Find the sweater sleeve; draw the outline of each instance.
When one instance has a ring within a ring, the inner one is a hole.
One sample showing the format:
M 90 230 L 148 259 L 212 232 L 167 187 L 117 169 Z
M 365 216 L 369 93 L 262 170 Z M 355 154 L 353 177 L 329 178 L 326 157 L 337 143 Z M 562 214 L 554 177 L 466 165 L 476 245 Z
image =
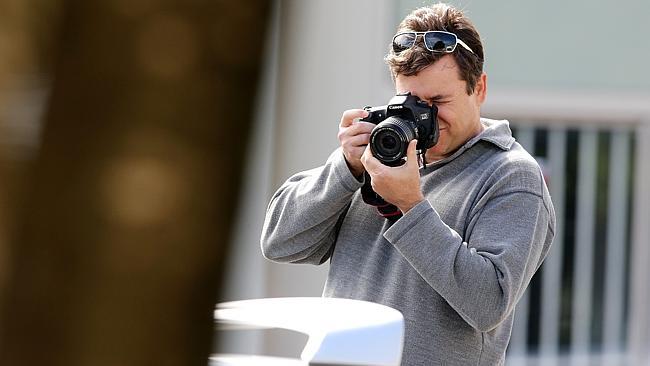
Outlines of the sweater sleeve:
M 267 209 L 261 237 L 262 254 L 268 259 L 279 262 L 321 264 L 328 258 L 336 238 L 339 220 L 345 213 L 354 193 L 362 186 L 363 182 L 356 179 L 349 169 L 340 149 L 337 149 L 329 158 L 324 166 L 297 174 L 288 179 L 273 196 Z
M 544 187 L 534 191 L 505 186 L 496 187 L 485 195 L 481 204 L 470 217 L 468 227 L 464 237 L 443 222 L 429 201 L 425 200 L 413 208 L 384 233 L 384 237 L 391 242 L 428 284 L 446 300 L 468 324 L 480 331 L 491 331 L 508 317 L 549 250 L 553 236 L 555 220 L 553 209 Z M 540 174 L 538 181 L 544 184 Z

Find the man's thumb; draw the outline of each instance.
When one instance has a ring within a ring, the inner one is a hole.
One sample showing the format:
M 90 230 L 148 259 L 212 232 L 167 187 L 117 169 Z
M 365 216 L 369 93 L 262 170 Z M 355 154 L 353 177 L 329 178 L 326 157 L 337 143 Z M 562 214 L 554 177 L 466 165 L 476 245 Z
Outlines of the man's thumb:
M 410 160 L 416 161 L 416 149 L 417 141 L 418 140 L 415 139 L 411 140 L 407 148 L 407 160 L 412 161 Z

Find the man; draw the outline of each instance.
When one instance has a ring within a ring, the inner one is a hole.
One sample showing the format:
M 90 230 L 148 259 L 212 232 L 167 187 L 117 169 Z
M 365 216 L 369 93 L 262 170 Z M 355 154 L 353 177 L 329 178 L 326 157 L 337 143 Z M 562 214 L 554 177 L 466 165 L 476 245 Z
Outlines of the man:
M 397 93 L 410 93 L 438 108 L 439 141 L 418 160 L 415 139 L 408 145 L 406 163 L 396 168 L 382 164 L 367 147 L 374 124 L 358 120 L 368 115 L 362 108 L 343 112 L 338 135 L 341 147 L 332 154 L 324 166 L 294 175 L 274 195 L 269 206 L 262 235 L 262 251 L 267 258 L 282 262 L 319 264 L 329 259 L 331 264 L 323 296 L 349 298 L 378 302 L 400 310 L 405 317 L 405 341 L 402 361 L 403 365 L 503 365 L 513 323 L 515 306 L 549 250 L 554 233 L 555 217 L 553 207 L 539 167 L 531 156 L 512 138 L 508 122 L 481 119 L 480 108 L 486 97 L 487 79 L 483 69 L 483 50 L 479 35 L 470 21 L 458 10 L 443 3 L 415 10 L 401 22 L 386 60 L 391 70 Z M 387 219 L 363 201 L 360 191 L 366 171 L 370 175 L 373 190 L 402 212 L 398 219 Z

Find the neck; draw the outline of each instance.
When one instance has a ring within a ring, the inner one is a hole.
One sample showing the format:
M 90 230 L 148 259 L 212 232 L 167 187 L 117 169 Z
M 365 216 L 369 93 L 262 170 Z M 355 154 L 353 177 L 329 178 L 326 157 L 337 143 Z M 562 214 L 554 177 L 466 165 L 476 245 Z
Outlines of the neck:
M 427 163 L 433 163 L 437 161 L 441 160 L 453 154 L 454 153 L 469 140 L 479 135 L 486 127 L 479 121 L 478 125 L 477 125 L 475 130 L 469 135 L 469 137 L 457 146 L 455 146 L 446 151 L 442 153 L 437 152 L 433 149 L 428 150 L 425 154 L 425 158 Z

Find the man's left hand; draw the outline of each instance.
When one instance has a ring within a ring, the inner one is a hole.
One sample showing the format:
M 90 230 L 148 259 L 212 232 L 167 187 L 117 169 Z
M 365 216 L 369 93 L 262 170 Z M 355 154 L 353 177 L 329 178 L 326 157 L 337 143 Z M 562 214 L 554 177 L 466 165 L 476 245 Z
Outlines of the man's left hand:
M 402 213 L 406 213 L 417 204 L 424 200 L 420 185 L 420 179 L 419 168 L 416 153 L 416 148 L 417 140 L 412 140 L 409 144 L 407 151 L 407 159 L 405 164 L 397 167 L 386 166 L 373 156 L 368 145 L 360 160 L 371 177 L 371 183 L 373 190 L 381 196 L 386 201 L 398 207 Z

